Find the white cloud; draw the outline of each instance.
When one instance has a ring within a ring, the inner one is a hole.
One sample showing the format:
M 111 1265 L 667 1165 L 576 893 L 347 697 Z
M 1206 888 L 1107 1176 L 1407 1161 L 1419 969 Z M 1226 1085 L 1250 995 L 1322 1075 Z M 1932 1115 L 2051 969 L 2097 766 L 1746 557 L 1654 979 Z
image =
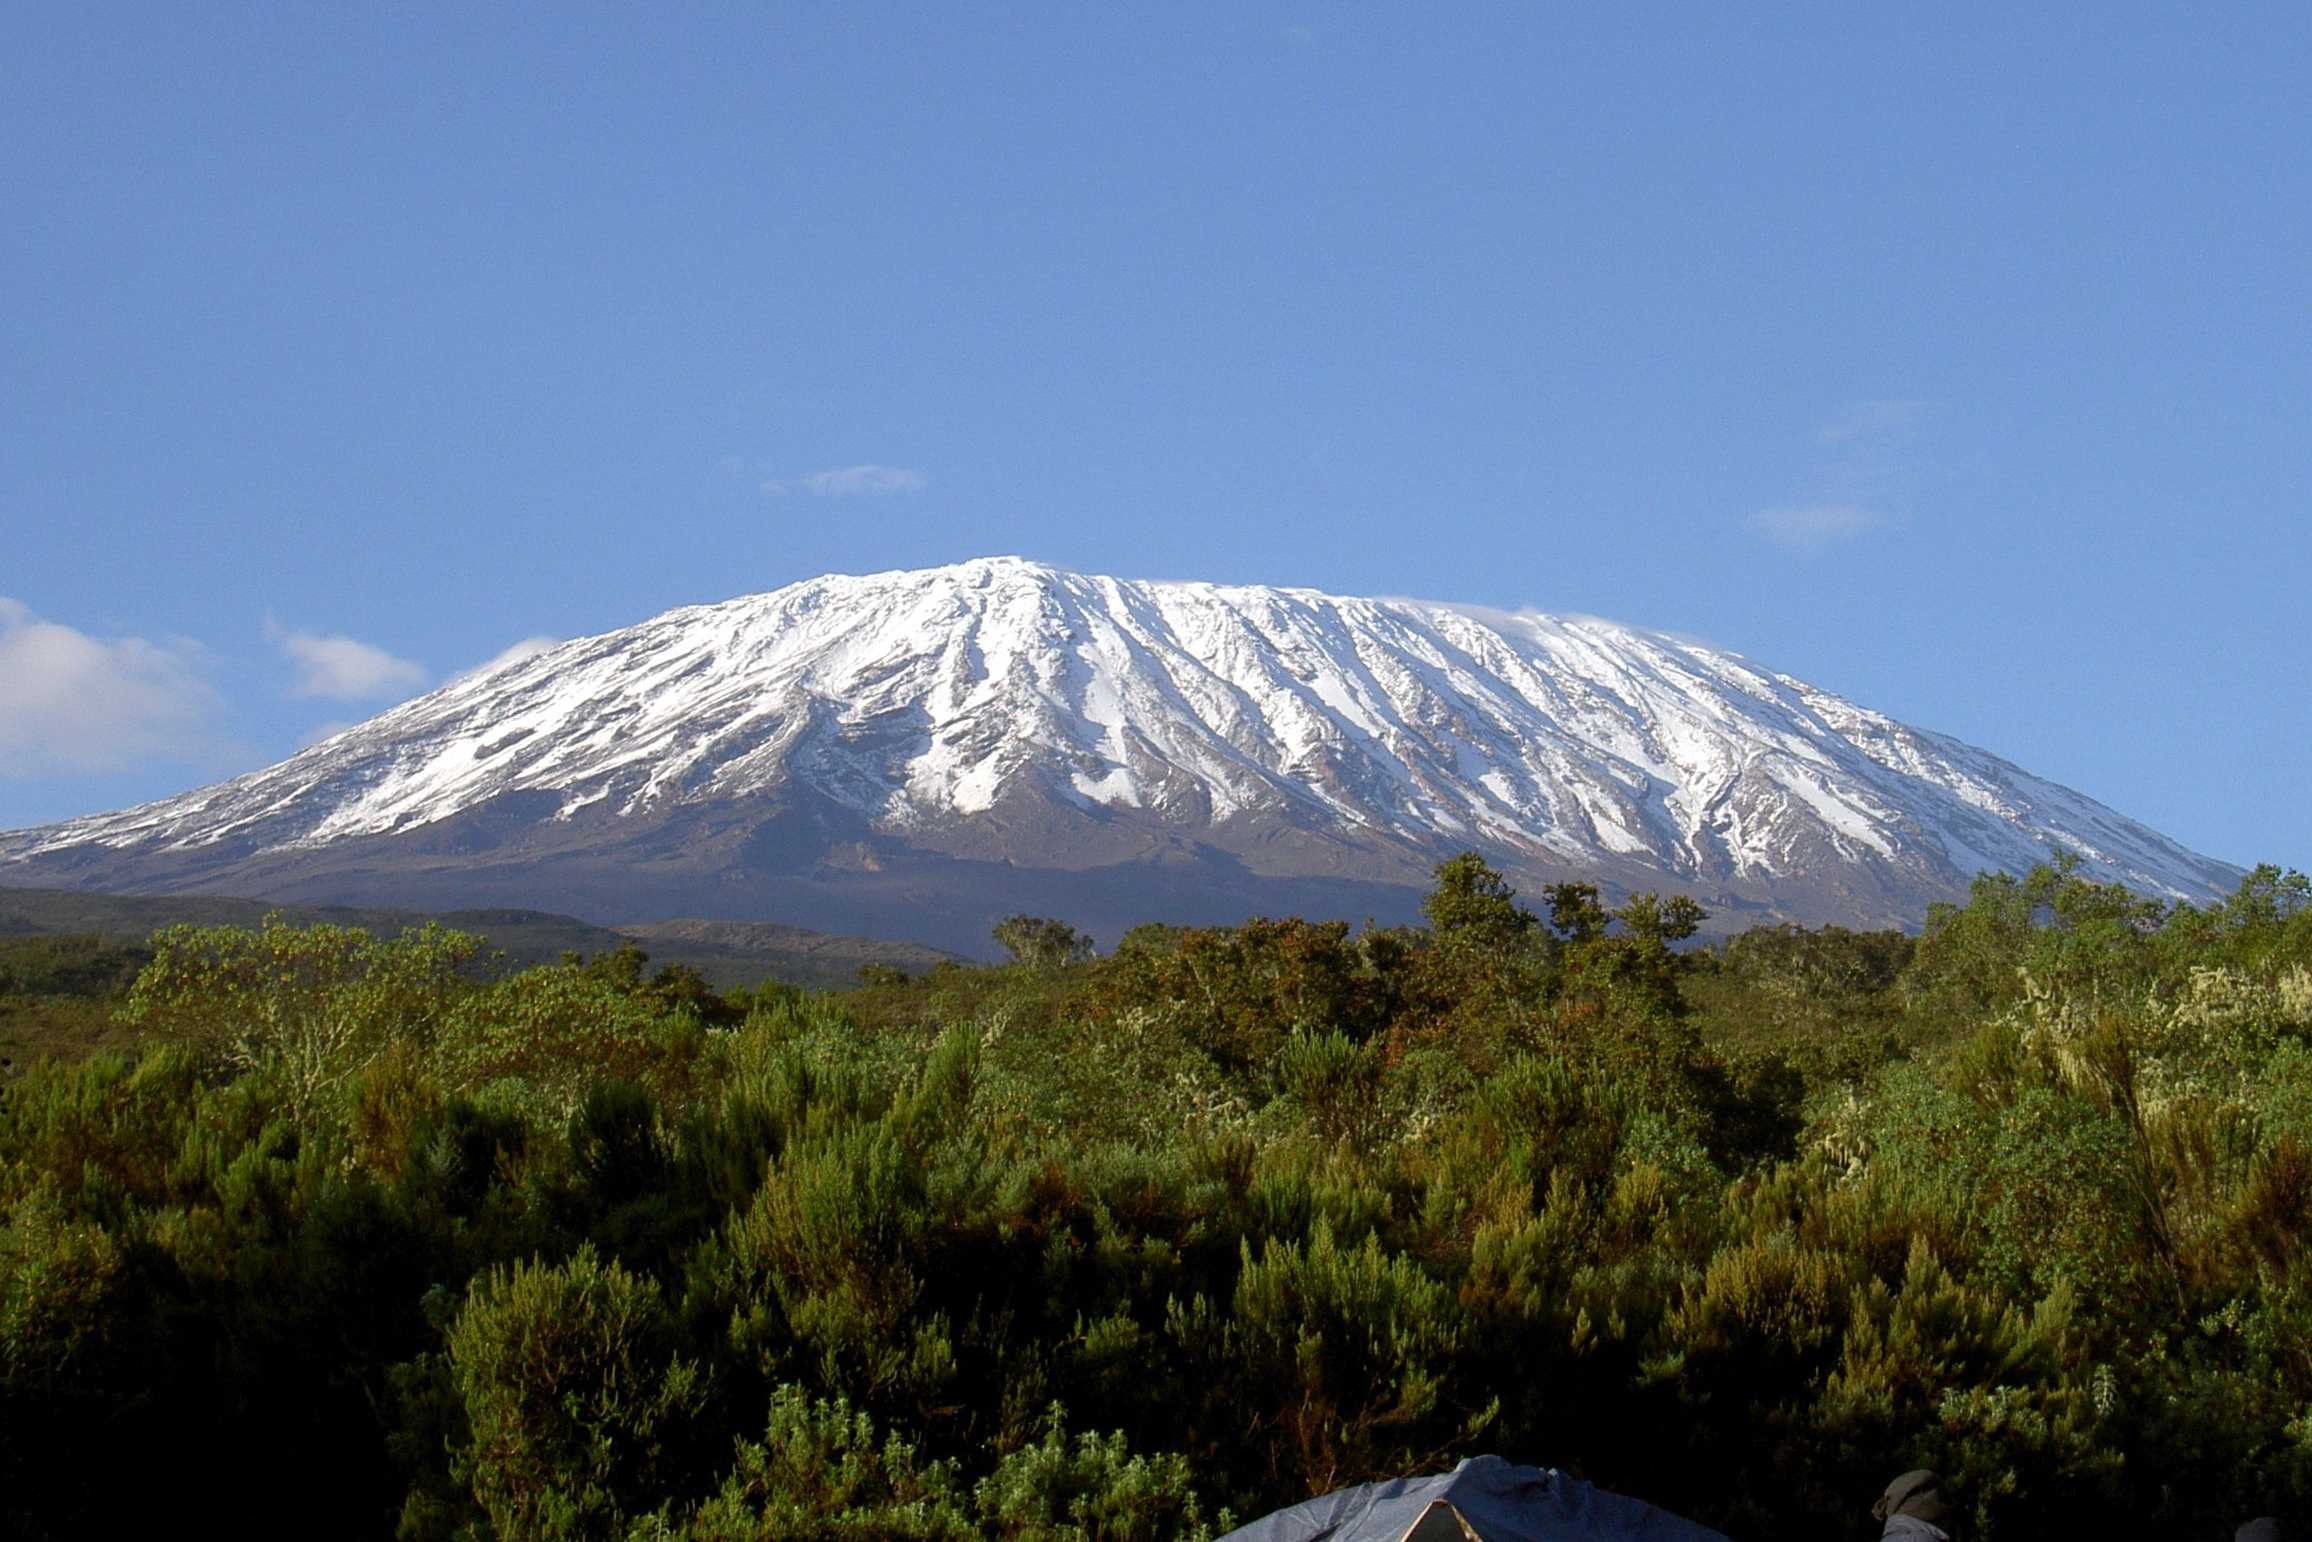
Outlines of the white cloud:
M 22 603 L 0 596 L 0 776 L 28 777 L 117 770 L 152 757 L 183 758 L 212 754 L 222 702 L 207 679 L 199 647 L 187 642 L 156 643 L 139 638 L 99 639 L 62 624 L 40 620 Z
M 1811 552 L 1904 523 L 1899 513 L 1910 501 L 1913 443 L 1933 408 L 1930 402 L 1904 399 L 1876 399 L 1851 402 L 1814 428 L 1822 460 L 1791 504 L 1753 513 L 1745 520 L 1751 530 L 1796 551 Z
M 800 485 L 811 494 L 819 496 L 868 496 L 919 492 L 929 486 L 929 478 L 922 473 L 908 469 L 868 464 L 816 472 L 800 477 Z
M 266 634 L 296 666 L 296 677 L 291 689 L 293 695 L 348 701 L 404 697 L 423 687 L 428 677 L 426 669 L 413 661 L 400 658 L 382 648 L 341 635 L 325 635 L 283 628 L 268 620 Z
M 1926 410 L 1927 403 L 1915 400 L 1882 400 L 1853 402 L 1835 417 L 1817 426 L 1817 438 L 1827 444 L 1844 444 L 1859 441 L 1885 441 L 1907 438 L 1918 425 Z
M 1831 503 L 1760 511 L 1750 516 L 1747 522 L 1752 529 L 1784 545 L 1803 550 L 1811 550 L 1884 527 L 1889 523 L 1883 515 L 1857 505 Z
M 489 659 L 452 677 L 452 683 L 474 679 L 528 659 L 557 646 L 563 639 L 541 634 L 524 638 L 510 645 Z

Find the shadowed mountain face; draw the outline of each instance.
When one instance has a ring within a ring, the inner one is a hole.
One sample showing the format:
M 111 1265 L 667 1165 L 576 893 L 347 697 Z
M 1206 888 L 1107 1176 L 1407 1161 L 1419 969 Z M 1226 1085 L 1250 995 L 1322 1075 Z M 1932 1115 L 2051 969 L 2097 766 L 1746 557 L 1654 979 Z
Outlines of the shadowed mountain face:
M 1733 926 L 1771 918 L 1909 925 L 1983 869 L 2023 870 L 2057 845 L 2079 853 L 2088 875 L 2195 902 L 2228 893 L 2239 875 L 2092 801 L 1947 737 L 1911 728 L 1726 652 L 1606 622 L 1284 589 L 1114 581 L 1000 558 L 923 571 L 820 579 L 717 605 L 687 608 L 457 681 L 250 776 L 130 810 L 0 836 L 0 882 L 423 906 L 526 905 L 620 921 L 677 915 L 771 920 L 983 950 L 991 921 L 1019 909 L 1064 916 L 1107 940 L 1142 919 L 1229 921 L 1253 912 L 1410 917 L 1435 861 L 1474 846 L 1525 887 L 1570 876 L 1695 894 Z

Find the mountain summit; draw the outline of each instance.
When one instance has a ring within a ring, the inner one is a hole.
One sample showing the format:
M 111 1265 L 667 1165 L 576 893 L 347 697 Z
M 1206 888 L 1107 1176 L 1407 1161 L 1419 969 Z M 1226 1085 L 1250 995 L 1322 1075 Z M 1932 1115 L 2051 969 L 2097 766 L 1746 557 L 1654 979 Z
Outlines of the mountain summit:
M 989 917 L 1022 908 L 1060 914 L 1112 937 L 1144 919 L 1235 919 L 1251 911 L 1405 916 L 1437 859 L 1474 846 L 1523 885 L 1569 876 L 1694 893 L 1726 918 L 1913 924 L 1982 869 L 2021 870 L 2063 846 L 2090 876 L 2197 902 L 2229 892 L 2239 872 L 1983 751 L 1903 724 L 1720 649 L 1595 619 L 1270 587 L 1112 580 L 999 557 L 928 570 L 817 578 L 765 594 L 683 609 L 462 678 L 251 775 L 148 805 L 0 836 L 0 881 L 414 904 L 522 903 L 619 920 L 678 914 L 758 917 L 981 946 Z

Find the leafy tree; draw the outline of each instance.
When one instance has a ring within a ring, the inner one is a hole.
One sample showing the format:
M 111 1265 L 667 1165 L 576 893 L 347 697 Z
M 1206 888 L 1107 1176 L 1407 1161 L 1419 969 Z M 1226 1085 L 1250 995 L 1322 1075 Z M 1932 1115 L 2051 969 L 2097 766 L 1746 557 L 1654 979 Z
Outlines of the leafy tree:
M 1516 891 L 1477 852 L 1465 851 L 1437 865 L 1432 889 L 1423 902 L 1423 912 L 1439 945 L 1473 951 L 1509 951 L 1523 946 L 1535 926 L 1535 918 L 1516 902 Z
M 993 939 L 1005 949 L 1015 963 L 1034 969 L 1053 969 L 1083 961 L 1092 955 L 1093 941 L 1062 921 L 1024 915 L 1014 915 L 998 923 L 993 930 Z
M 1150 1010 L 1179 1025 L 1189 1040 L 1229 1070 L 1266 1076 L 1294 1033 L 1340 1034 L 1359 1043 L 1381 1032 L 1396 1013 L 1403 986 L 1401 957 L 1374 937 L 1351 939 L 1346 923 L 1255 919 L 1233 928 L 1138 928 L 1092 973 L 1091 998 L 1105 1016 Z
M 1552 933 L 1567 943 L 1578 945 L 1596 940 L 1606 932 L 1610 917 L 1601 902 L 1596 884 L 1580 882 L 1564 882 L 1546 886 L 1544 891 Z
M 431 925 L 382 943 L 362 929 L 322 925 L 297 928 L 270 917 L 261 928 L 176 926 L 154 934 L 152 961 L 140 973 L 123 1006 L 126 1019 L 165 1038 L 196 1044 L 238 1069 L 278 1077 L 294 1112 L 303 1112 L 340 1088 L 397 1041 L 426 1046 L 469 993 L 463 971 L 479 952 L 479 939 Z
M 1640 893 L 1632 897 L 1613 914 L 1625 929 L 1625 935 L 1640 943 L 1674 943 L 1692 938 L 1708 915 L 1698 902 L 1683 894 L 1672 895 L 1666 900 L 1654 893 Z
M 476 990 L 459 1002 L 430 1058 L 451 1087 L 476 1092 L 496 1088 L 554 1118 L 565 1118 L 594 1082 L 616 1080 L 663 1092 L 680 1086 L 701 1046 L 701 1026 L 696 1016 L 667 1009 L 645 990 L 634 990 L 587 968 L 559 965 L 529 969 Z
M 1503 877 L 1474 852 L 1463 852 L 1436 867 L 1434 886 L 1422 905 L 1430 925 L 1411 968 L 1410 1030 L 1451 1040 L 1474 1065 L 1493 1065 L 1513 1041 L 1521 1041 L 1548 989 L 1556 946 Z
M 615 949 L 599 953 L 589 960 L 581 952 L 564 952 L 562 963 L 627 994 L 637 994 L 643 989 L 649 954 L 638 942 L 628 939 Z
M 589 961 L 581 952 L 565 950 L 560 960 L 565 968 L 627 996 L 643 1001 L 661 1010 L 686 1013 L 707 1024 L 727 1027 L 745 1019 L 745 1001 L 719 995 L 693 966 L 677 962 L 662 966 L 653 974 L 646 973 L 650 954 L 631 938 L 612 951 L 600 953 Z

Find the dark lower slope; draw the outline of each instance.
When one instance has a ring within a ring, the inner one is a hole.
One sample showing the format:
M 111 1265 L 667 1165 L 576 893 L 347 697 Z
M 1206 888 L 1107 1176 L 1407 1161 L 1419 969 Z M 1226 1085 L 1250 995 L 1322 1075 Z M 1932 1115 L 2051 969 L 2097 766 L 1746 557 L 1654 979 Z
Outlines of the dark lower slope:
M 617 927 L 524 907 L 444 908 L 382 904 L 367 895 L 354 904 L 301 902 L 296 895 L 259 899 L 199 892 L 121 894 L 85 889 L 0 887 L 0 937 L 82 935 L 134 943 L 171 924 L 254 926 L 275 912 L 294 925 L 348 925 L 386 936 L 431 922 L 481 936 L 514 967 L 554 962 L 568 951 L 594 957 L 637 942 L 657 965 L 685 964 L 718 988 L 751 987 L 769 978 L 816 989 L 851 985 L 864 964 L 881 964 L 918 974 L 952 955 L 919 944 L 860 936 L 831 935 L 796 927 L 743 927 L 678 920 Z

